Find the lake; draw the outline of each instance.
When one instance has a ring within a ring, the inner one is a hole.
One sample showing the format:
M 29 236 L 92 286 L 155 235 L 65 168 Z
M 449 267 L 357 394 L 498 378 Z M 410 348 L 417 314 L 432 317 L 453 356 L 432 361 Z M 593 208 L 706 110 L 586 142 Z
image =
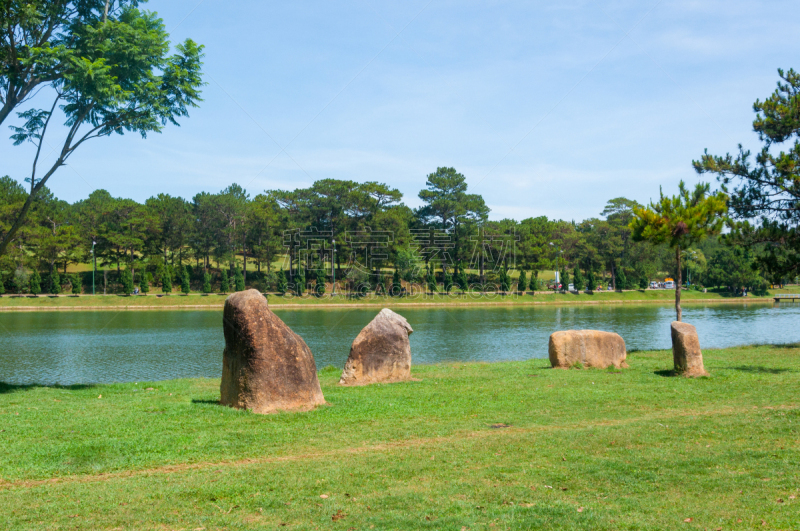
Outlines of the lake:
M 193 377 L 220 377 L 223 343 L 221 310 L 196 311 L 145 311 L 0 313 L 0 381 L 15 384 L 61 384 L 148 381 Z M 594 329 L 621 333 L 629 350 L 667 349 L 671 347 L 669 326 L 674 317 L 674 308 L 654 305 L 610 306 L 573 306 L 433 308 L 396 308 L 416 331 L 410 336 L 414 364 L 460 361 L 497 361 L 547 358 L 548 336 L 559 329 Z M 684 306 L 684 321 L 698 326 L 702 348 L 720 348 L 744 344 L 800 342 L 800 304 L 717 304 Z M 343 367 L 353 339 L 376 314 L 377 309 L 275 310 L 278 315 L 309 344 L 319 367 Z

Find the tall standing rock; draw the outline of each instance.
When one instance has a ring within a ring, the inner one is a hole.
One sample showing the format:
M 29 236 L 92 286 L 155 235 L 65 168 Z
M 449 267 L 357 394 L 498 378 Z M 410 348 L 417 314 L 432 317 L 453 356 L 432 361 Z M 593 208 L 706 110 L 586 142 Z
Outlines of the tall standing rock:
M 248 290 L 230 295 L 225 302 L 223 324 L 226 345 L 223 356 L 223 369 L 221 387 L 221 404 L 264 414 L 279 411 L 305 411 L 325 403 L 318 380 L 314 358 L 307 344 L 271 311 L 264 296 L 256 290 Z
M 704 367 L 702 353 L 700 347 L 698 335 L 695 326 L 682 322 L 675 321 L 671 323 L 671 334 L 673 350 L 673 358 L 675 371 L 689 377 L 709 376 Z
M 549 359 L 553 368 L 569 368 L 575 366 L 598 368 L 605 368 L 612 366 L 619 368 L 628 368 L 626 361 L 627 354 L 625 343 L 622 337 L 614 333 L 590 330 L 571 330 L 555 332 L 551 335 L 549 341 Z
M 409 335 L 413 330 L 405 318 L 388 309 L 383 309 L 358 335 L 351 346 L 351 350 L 339 383 L 343 385 L 364 385 L 373 383 L 402 381 L 411 379 L 411 355 Z

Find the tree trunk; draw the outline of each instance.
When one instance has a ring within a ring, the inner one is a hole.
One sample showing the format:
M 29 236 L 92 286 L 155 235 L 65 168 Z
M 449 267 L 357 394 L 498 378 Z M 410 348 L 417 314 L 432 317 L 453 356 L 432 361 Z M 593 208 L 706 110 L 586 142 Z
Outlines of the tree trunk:
M 675 303 L 677 317 L 676 321 L 681 322 L 682 320 L 682 311 L 680 303 L 681 297 L 681 286 L 682 282 L 681 263 L 681 249 L 679 244 L 676 248 L 677 274 L 676 284 L 675 291 L 676 292 Z

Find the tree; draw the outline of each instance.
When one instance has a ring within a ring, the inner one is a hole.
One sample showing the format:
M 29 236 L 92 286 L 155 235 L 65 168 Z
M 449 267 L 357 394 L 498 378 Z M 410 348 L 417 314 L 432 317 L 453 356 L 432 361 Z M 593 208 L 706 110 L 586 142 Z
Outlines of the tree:
M 628 285 L 627 278 L 623 269 L 619 267 L 616 271 L 616 276 L 615 289 L 621 291 L 627 289 Z
M 455 258 L 459 259 L 461 244 L 460 229 L 466 223 L 475 223 L 484 221 L 488 218 L 489 209 L 480 195 L 467 194 L 467 184 L 464 176 L 451 167 L 439 167 L 435 172 L 427 176 L 426 189 L 419 192 L 419 198 L 426 204 L 416 211 L 417 217 L 424 223 L 440 230 L 452 230 L 454 237 L 454 250 Z M 447 269 L 446 261 L 443 261 L 443 270 Z
M 375 289 L 376 289 L 376 294 L 379 294 L 386 295 L 385 282 L 384 277 L 383 275 L 379 273 L 377 277 Z
M 393 296 L 400 296 L 402 293 L 402 285 L 399 270 L 395 269 L 393 276 L 391 294 Z
M 30 2 L 5 2 L 0 18 L 4 30 L 0 45 L 0 103 L 0 123 L 26 101 L 49 101 L 44 108 L 33 107 L 17 113 L 22 125 L 12 125 L 14 145 L 31 142 L 36 148 L 31 170 L 28 195 L 13 224 L 0 241 L 0 256 L 4 255 L 40 192 L 56 170 L 65 164 L 78 147 L 91 139 L 134 131 L 146 137 L 147 133 L 162 131 L 167 122 L 175 123 L 200 101 L 202 47 L 190 40 L 178 45 L 176 55 L 169 55 L 169 37 L 156 14 L 136 9 L 137 0 L 120 0 L 106 15 L 99 0 L 49 1 L 38 0 Z M 40 177 L 37 168 L 47 136 L 52 130 L 51 121 L 57 107 L 66 118 L 64 138 L 56 149 L 53 161 Z M 33 90 L 38 96 L 32 100 Z
M 595 276 L 593 268 L 589 268 L 587 272 L 587 288 L 589 292 L 593 292 L 596 289 L 597 285 Z
M 305 269 L 302 265 L 298 268 L 298 272 L 295 280 L 296 282 L 295 289 L 295 293 L 299 296 L 303 296 L 304 292 L 305 294 L 306 284 Z
M 212 293 L 211 279 L 211 275 L 210 273 L 206 271 L 203 275 L 203 293 L 208 294 Z
M 283 295 L 288 291 L 288 283 L 285 272 L 282 268 L 278 274 L 277 289 L 280 294 Z
M 144 271 L 140 276 L 140 290 L 143 294 L 147 295 L 150 290 L 150 286 L 152 282 L 152 274 L 148 272 Z
M 316 271 L 316 275 L 315 292 L 319 297 L 324 296 L 326 290 L 327 276 L 326 269 L 323 267 Z
M 578 264 L 576 264 L 574 268 L 573 275 L 573 284 L 576 291 L 579 292 L 583 291 L 584 287 L 584 279 L 582 273 Z
M 126 269 L 121 272 L 120 278 L 121 286 L 121 292 L 126 295 L 132 294 L 134 289 L 133 282 L 133 278 L 130 269 Z
M 187 295 L 191 292 L 190 281 L 190 276 L 188 271 L 186 267 L 181 266 L 181 292 Z
M 456 282 L 461 290 L 466 293 L 469 289 L 468 279 L 466 272 L 462 263 L 459 268 L 456 278 Z
M 226 269 L 221 269 L 220 293 L 228 293 L 230 290 L 230 283 L 228 273 Z
M 727 211 L 727 195 L 723 192 L 710 193 L 710 186 L 705 183 L 698 183 L 693 192 L 689 191 L 682 180 L 679 184 L 679 195 L 670 197 L 665 196 L 661 190 L 659 202 L 651 202 L 649 207 L 635 209 L 635 218 L 630 222 L 634 241 L 647 241 L 653 244 L 665 244 L 674 249 L 677 269 L 677 277 L 675 293 L 676 320 L 681 322 L 682 314 L 680 302 L 682 278 L 681 267 L 681 250 L 701 241 L 708 236 L 720 234 Z
M 438 290 L 438 288 L 434 273 L 430 268 L 427 275 L 426 281 L 430 294 L 435 294 Z
M 80 295 L 82 286 L 81 285 L 81 278 L 79 274 L 75 273 L 70 276 L 69 279 L 71 287 L 71 293 L 74 295 Z
M 238 293 L 245 290 L 245 283 L 243 274 L 242 269 L 237 267 L 235 271 L 235 289 Z
M 453 280 L 451 275 L 449 271 L 445 270 L 443 273 L 443 286 L 445 293 L 449 294 L 452 289 L 453 285 Z
M 34 268 L 33 272 L 30 277 L 30 294 L 37 295 L 41 293 L 41 278 L 38 271 Z
M 505 268 L 505 264 L 501 269 L 500 274 L 500 283 L 501 291 L 505 293 L 509 292 L 511 288 L 511 280 L 506 267 Z
M 50 281 L 49 292 L 54 295 L 60 294 L 62 290 L 61 287 L 61 279 L 57 269 L 54 269 L 50 276 Z
M 520 273 L 518 280 L 517 289 L 520 293 L 525 294 L 527 287 L 527 277 L 526 272 L 523 268 Z
M 161 269 L 161 273 L 162 293 L 166 294 L 170 294 L 172 291 L 172 273 L 171 268 L 168 263 L 164 263 Z
M 695 169 L 700 174 L 709 173 L 716 174 L 724 190 L 730 193 L 729 204 L 733 219 L 730 235 L 725 238 L 732 244 L 760 248 L 759 264 L 777 276 L 795 276 L 800 270 L 800 74 L 791 69 L 787 72 L 778 69 L 780 80 L 775 91 L 764 101 L 756 100 L 753 106 L 756 116 L 752 126 L 763 146 L 752 164 L 750 151 L 744 151 L 740 143 L 738 156 L 711 156 L 706 149 L 700 160 L 692 162 Z M 776 153 L 774 149 L 780 146 L 781 150 Z
M 567 264 L 565 263 L 562 268 L 560 276 L 560 282 L 562 286 L 562 291 L 567 291 L 569 286 L 569 274 Z

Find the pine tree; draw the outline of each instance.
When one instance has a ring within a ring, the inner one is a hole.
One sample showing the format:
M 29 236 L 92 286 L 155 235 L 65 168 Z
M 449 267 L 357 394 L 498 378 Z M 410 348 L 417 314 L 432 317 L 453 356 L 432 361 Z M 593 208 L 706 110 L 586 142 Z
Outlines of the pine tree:
M 77 273 L 70 276 L 71 292 L 74 295 L 80 295 L 82 290 L 81 279 L 81 275 Z
M 511 288 L 511 280 L 507 270 L 504 265 L 500 273 L 500 277 L 501 291 L 505 293 L 509 292 Z
M 53 271 L 50 278 L 50 293 L 54 295 L 60 294 L 62 290 L 61 285 L 61 278 L 56 267 Z
M 518 280 L 517 287 L 517 291 L 523 294 L 527 291 L 527 275 L 525 270 L 523 269 L 520 273 Z
M 305 292 L 306 285 L 306 280 L 304 268 L 301 265 L 298 269 L 298 273 L 296 277 L 296 282 L 295 291 L 298 296 L 302 296 Z
M 445 293 L 449 294 L 452 289 L 453 285 L 453 280 L 451 275 L 449 271 L 444 271 L 443 279 L 444 289 Z
M 569 280 L 569 275 L 566 263 L 562 269 L 560 277 L 560 282 L 562 286 L 562 291 L 568 290 Z
M 587 288 L 591 293 L 595 290 L 597 286 L 593 268 L 590 267 L 587 272 Z
M 462 264 L 458 267 L 458 272 L 456 276 L 456 281 L 459 287 L 463 292 L 467 292 L 469 289 L 467 274 Z
M 288 288 L 288 283 L 285 272 L 282 268 L 277 277 L 277 289 L 280 294 L 283 295 L 287 292 Z
M 402 292 L 402 285 L 400 276 L 399 272 L 396 268 L 393 275 L 392 285 L 392 289 L 391 296 L 401 296 Z
M 181 277 L 181 290 L 184 294 L 188 295 L 191 291 L 190 282 L 190 274 L 187 268 L 183 267 Z
M 128 295 L 132 294 L 133 290 L 133 280 L 131 272 L 128 268 L 120 273 L 120 287 L 122 294 Z
M 228 273 L 226 269 L 222 269 L 221 273 L 220 290 L 221 293 L 228 293 L 230 290 L 230 285 Z
M 433 271 L 429 268 L 426 281 L 428 286 L 429 292 L 432 294 L 436 293 L 438 288 L 435 277 Z
M 210 273 L 206 271 L 203 276 L 203 293 L 208 294 L 212 293 L 212 289 L 211 282 L 212 278 Z
M 375 288 L 376 294 L 380 294 L 385 295 L 385 281 L 383 276 L 379 273 L 377 277 L 376 284 Z
M 649 279 L 645 276 L 640 276 L 639 279 L 639 288 L 642 290 L 646 290 L 649 286 Z
M 164 264 L 161 275 L 162 293 L 166 294 L 170 294 L 172 291 L 172 274 L 170 266 L 168 264 Z
M 616 270 L 616 289 L 620 291 L 627 289 L 627 278 L 622 268 L 618 267 Z
M 584 279 L 581 271 L 579 265 L 576 264 L 573 273 L 573 282 L 575 291 L 579 292 L 583 291 L 584 287 Z
M 316 278 L 315 291 L 318 296 L 322 297 L 326 293 L 326 289 L 327 277 L 326 269 L 324 267 L 318 270 L 317 269 Z
M 245 291 L 245 284 L 243 274 L 241 268 L 236 268 L 235 273 L 235 287 L 237 292 Z
M 152 282 L 152 274 L 146 271 L 141 274 L 140 289 L 141 292 L 146 295 L 150 290 L 150 286 Z
M 41 293 L 41 278 L 37 270 L 35 268 L 30 278 L 30 294 L 37 295 Z
M 5 290 L 4 281 L 2 277 L 0 277 L 0 296 L 4 294 L 5 294 Z

